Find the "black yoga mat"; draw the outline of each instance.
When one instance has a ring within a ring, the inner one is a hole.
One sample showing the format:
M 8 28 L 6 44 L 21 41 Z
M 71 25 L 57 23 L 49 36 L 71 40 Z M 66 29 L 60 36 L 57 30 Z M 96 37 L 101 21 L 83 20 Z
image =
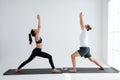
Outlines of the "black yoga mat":
M 50 68 L 46 68 L 34 69 L 22 69 L 21 71 L 16 73 L 15 70 L 16 69 L 10 69 L 6 71 L 3 75 L 24 75 L 33 74 L 31 75 L 36 74 L 59 74 L 66 73 L 70 73 L 68 70 L 72 68 L 66 68 L 68 67 L 64 68 L 61 69 L 59 68 L 62 72 L 58 73 L 52 73 Z M 108 67 L 110 68 L 105 68 L 105 70 L 100 70 L 97 68 L 77 68 L 77 72 L 75 73 L 118 73 L 119 71 L 112 67 Z

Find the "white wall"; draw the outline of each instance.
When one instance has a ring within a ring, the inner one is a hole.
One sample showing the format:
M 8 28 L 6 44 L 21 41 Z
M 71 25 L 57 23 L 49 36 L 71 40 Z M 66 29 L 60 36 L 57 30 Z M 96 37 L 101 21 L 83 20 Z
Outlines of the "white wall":
M 28 44 L 28 34 L 31 28 L 36 28 L 37 26 L 37 22 L 36 15 L 39 13 L 41 17 L 41 35 L 43 39 L 43 51 L 47 52 L 53 56 L 53 59 L 56 67 L 72 66 L 71 62 L 70 55 L 79 48 L 79 37 L 80 33 L 79 22 L 79 15 L 80 11 L 83 11 L 84 15 L 84 21 L 92 26 L 93 30 L 88 33 L 89 35 L 89 44 L 91 48 L 91 54 L 98 60 L 102 63 L 102 42 L 102 23 L 102 10 L 103 6 L 101 0 L 18 0 L 0 0 L 0 51 L 0 62 L 4 68 L 5 69 L 18 67 L 19 64 L 28 58 L 31 53 L 32 49 L 36 46 L 34 42 L 32 46 Z M 35 58 L 31 63 L 25 66 L 25 67 L 29 68 L 36 67 L 34 68 L 46 67 L 50 67 L 47 60 L 42 58 Z M 93 64 L 89 62 L 83 58 L 83 59 L 79 57 L 78 59 L 77 57 L 77 66 L 86 66 L 93 65 Z
M 103 56 L 102 60 L 105 61 L 103 62 L 107 64 L 108 62 L 108 4 L 109 0 L 103 0 L 102 3 L 102 32 L 101 30 L 102 36 L 102 58 Z
M 120 64 L 118 64 L 118 61 L 120 61 L 120 45 L 118 45 L 118 44 L 120 40 L 120 24 L 119 23 L 120 19 L 120 15 L 119 12 L 120 14 L 119 6 L 120 8 L 119 1 L 120 0 L 113 0 L 109 1 L 109 7 L 108 11 L 109 9 L 109 14 L 107 15 L 109 15 L 108 19 L 109 17 L 108 21 L 109 19 L 108 23 L 108 27 L 109 25 L 108 30 L 108 64 L 118 69 L 119 71 L 120 69 Z

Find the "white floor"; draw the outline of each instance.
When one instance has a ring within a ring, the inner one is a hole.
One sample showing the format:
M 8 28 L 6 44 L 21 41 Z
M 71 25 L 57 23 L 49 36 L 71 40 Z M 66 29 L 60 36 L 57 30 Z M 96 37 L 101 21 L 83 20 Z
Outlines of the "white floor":
M 6 71 L 2 69 L 1 71 L 0 69 L 0 80 L 120 80 L 120 73 L 71 73 L 57 74 L 39 74 L 35 75 L 37 74 L 31 75 L 9 75 L 5 76 L 2 74 Z

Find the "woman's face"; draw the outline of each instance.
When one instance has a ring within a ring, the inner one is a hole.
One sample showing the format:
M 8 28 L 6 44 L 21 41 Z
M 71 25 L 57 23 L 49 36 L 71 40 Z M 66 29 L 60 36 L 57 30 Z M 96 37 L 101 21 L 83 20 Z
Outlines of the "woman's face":
M 35 34 L 39 31 L 37 29 L 33 29 L 35 33 Z

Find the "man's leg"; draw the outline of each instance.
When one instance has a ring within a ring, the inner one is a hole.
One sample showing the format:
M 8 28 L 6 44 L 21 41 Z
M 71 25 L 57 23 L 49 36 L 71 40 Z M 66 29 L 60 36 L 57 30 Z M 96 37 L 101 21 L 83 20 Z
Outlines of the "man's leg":
M 71 55 L 71 57 L 73 68 L 70 70 L 68 71 L 72 72 L 76 72 L 76 62 L 75 58 L 79 56 L 80 56 L 79 52 L 77 51 L 75 52 Z
M 92 62 L 96 64 L 96 65 L 100 67 L 100 70 L 104 70 L 104 69 L 99 62 L 92 57 L 87 58 Z

